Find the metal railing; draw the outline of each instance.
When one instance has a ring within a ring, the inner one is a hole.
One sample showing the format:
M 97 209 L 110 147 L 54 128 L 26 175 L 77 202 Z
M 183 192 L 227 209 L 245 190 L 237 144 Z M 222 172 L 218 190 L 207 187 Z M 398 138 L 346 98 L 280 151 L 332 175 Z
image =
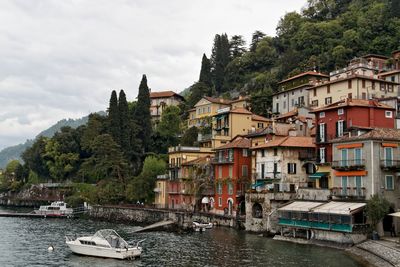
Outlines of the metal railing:
M 363 187 L 344 187 L 346 188 L 340 187 L 333 187 L 335 188 L 331 188 L 331 192 L 332 196 L 334 196 L 344 198 L 365 198 L 366 194 L 366 189 Z
M 222 164 L 227 163 L 233 163 L 234 161 L 233 156 L 232 158 L 226 157 L 215 157 L 212 161 L 212 163 L 218 164 L 218 163 Z
M 299 151 L 299 155 L 298 156 L 299 160 L 303 160 L 302 161 L 306 160 L 315 161 L 317 157 L 317 156 L 315 152 L 305 151 Z
M 340 160 L 332 161 L 332 168 L 335 169 L 344 169 L 342 170 L 351 169 L 364 169 L 365 167 L 365 160 L 363 159 L 356 159 L 352 160 Z
M 392 169 L 400 169 L 400 160 L 381 160 L 381 168 Z

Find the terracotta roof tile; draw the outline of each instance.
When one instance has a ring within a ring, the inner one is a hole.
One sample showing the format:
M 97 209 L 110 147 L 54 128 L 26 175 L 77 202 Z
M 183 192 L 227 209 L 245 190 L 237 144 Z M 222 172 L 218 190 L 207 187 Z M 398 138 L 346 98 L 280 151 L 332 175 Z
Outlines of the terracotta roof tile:
M 320 73 L 313 71 L 306 71 L 308 72 L 304 72 L 294 76 L 288 78 L 279 82 L 278 84 L 286 82 L 290 80 L 292 80 L 303 76 L 310 75 L 323 77 L 327 77 L 327 78 L 330 76 L 322 73 Z
M 235 108 L 229 111 L 230 113 L 243 114 L 250 114 L 248 115 L 253 114 L 250 111 L 246 109 L 241 107 L 236 107 L 238 108 Z
M 310 113 L 313 113 L 326 110 L 339 108 L 351 106 L 366 107 L 371 107 L 389 109 L 394 109 L 394 108 L 388 105 L 379 102 L 375 100 L 350 99 L 348 98 L 349 99 L 342 100 L 322 107 L 314 109 L 311 110 Z
M 251 144 L 251 140 L 245 137 L 240 136 L 236 136 L 231 142 L 217 148 L 214 150 L 218 150 L 232 148 L 250 148 Z
M 271 122 L 272 120 L 256 114 L 252 114 L 252 120 L 261 121 L 267 122 Z
M 366 133 L 365 133 L 358 136 L 350 136 L 346 135 L 340 138 L 338 138 L 331 141 L 335 142 L 341 142 L 357 140 L 392 140 L 399 141 L 400 143 L 400 129 L 384 128 L 374 128 Z
M 196 159 L 183 163 L 181 164 L 186 166 L 197 165 L 201 165 L 206 164 L 210 162 L 211 162 L 211 158 L 210 156 L 206 156 L 204 157 L 200 157 Z
M 158 98 L 171 97 L 175 96 L 179 97 L 183 99 L 184 98 L 180 95 L 172 91 L 162 91 L 158 92 L 151 92 L 150 94 L 150 98 Z
M 277 138 L 273 140 L 259 146 L 253 147 L 252 149 L 264 148 L 275 147 L 298 147 L 311 148 L 315 148 L 316 146 L 314 142 L 314 138 L 310 137 L 286 136 L 288 137 L 285 137 Z
M 225 104 L 230 104 L 231 102 L 231 101 L 226 99 L 220 98 L 215 98 L 207 96 L 202 97 L 212 103 Z

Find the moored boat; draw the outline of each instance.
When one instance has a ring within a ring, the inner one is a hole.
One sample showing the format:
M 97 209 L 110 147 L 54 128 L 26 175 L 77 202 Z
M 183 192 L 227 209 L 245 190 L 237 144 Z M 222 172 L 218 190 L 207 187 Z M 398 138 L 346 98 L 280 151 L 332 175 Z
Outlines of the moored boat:
M 40 206 L 39 210 L 35 210 L 34 213 L 37 214 L 45 215 L 50 216 L 72 216 L 74 212 L 75 211 L 71 208 L 68 208 L 66 203 L 63 201 L 55 201 L 57 202 L 53 202 L 49 205 Z
M 90 256 L 107 258 L 124 259 L 134 259 L 140 257 L 143 248 L 138 245 L 145 240 L 140 241 L 134 246 L 129 245 L 123 238 L 119 236 L 117 232 L 111 229 L 104 229 L 98 231 L 92 236 L 87 236 L 81 237 L 74 239 L 66 237 L 66 243 L 72 251 L 74 253 L 82 255 Z
M 196 231 L 204 231 L 206 229 L 211 229 L 213 226 L 214 225 L 210 222 L 193 221 L 193 229 Z

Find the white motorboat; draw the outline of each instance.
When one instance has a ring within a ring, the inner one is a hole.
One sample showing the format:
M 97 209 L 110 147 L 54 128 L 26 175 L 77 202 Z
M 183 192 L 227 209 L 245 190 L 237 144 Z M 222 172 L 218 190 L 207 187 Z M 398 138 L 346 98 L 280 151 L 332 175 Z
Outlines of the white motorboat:
M 35 210 L 34 213 L 48 216 L 72 216 L 74 211 L 72 208 L 68 208 L 66 203 L 63 201 L 55 201 L 57 202 L 52 202 L 50 205 L 40 206 L 39 210 Z
M 196 231 L 204 231 L 206 229 L 211 229 L 213 226 L 214 225 L 210 222 L 199 222 L 193 221 L 193 229 Z
M 104 229 L 96 232 L 93 236 L 89 236 L 81 237 L 74 239 L 66 237 L 66 243 L 72 251 L 72 252 L 77 254 L 91 256 L 107 258 L 124 259 L 134 259 L 140 257 L 143 248 L 138 245 L 145 240 L 141 240 L 134 246 L 130 245 L 112 229 Z

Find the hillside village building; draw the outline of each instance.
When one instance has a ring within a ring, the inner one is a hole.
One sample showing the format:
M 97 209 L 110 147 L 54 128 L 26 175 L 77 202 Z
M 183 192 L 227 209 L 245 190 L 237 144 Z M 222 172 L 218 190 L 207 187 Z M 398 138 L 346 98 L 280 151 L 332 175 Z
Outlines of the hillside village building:
M 162 91 L 160 92 L 150 92 L 150 111 L 153 123 L 157 123 L 161 118 L 162 112 L 164 111 L 166 107 L 171 106 L 177 106 L 186 100 L 180 95 L 172 91 Z

